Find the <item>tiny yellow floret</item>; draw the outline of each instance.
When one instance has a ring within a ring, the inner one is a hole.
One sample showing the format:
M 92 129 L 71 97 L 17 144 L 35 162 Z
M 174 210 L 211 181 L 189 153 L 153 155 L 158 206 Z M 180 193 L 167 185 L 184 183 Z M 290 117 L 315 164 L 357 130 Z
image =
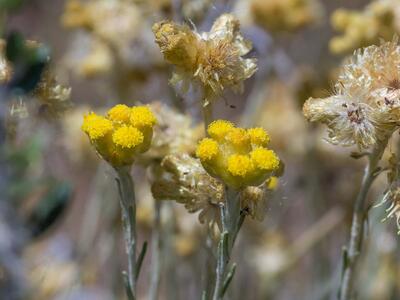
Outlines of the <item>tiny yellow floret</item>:
M 279 181 L 278 177 L 274 176 L 271 176 L 267 182 L 267 188 L 270 190 L 276 190 L 278 186 Z
M 222 140 L 227 134 L 234 126 L 231 122 L 224 120 L 216 120 L 209 124 L 207 131 L 210 136 L 218 140 Z
M 199 144 L 196 150 L 196 155 L 200 160 L 205 161 L 211 160 L 217 156 L 219 152 L 219 147 L 217 142 L 209 138 L 204 138 Z
M 263 148 L 257 148 L 250 153 L 250 156 L 252 161 L 256 167 L 263 170 L 274 171 L 278 169 L 279 167 L 279 160 L 277 156 L 274 151 Z
M 232 154 L 228 159 L 228 164 L 227 166 L 228 170 L 232 175 L 237 176 L 244 177 L 253 171 L 254 167 L 252 162 L 250 158 L 246 155 Z
M 88 135 L 91 140 L 95 140 L 103 137 L 108 133 L 113 130 L 113 125 L 111 121 L 101 116 L 95 114 L 95 113 L 92 112 L 87 115 L 84 116 L 84 120 L 82 125 L 82 129 L 84 132 L 88 134 Z
M 255 128 L 251 128 L 247 130 L 248 135 L 250 136 L 251 142 L 253 144 L 259 146 L 265 146 L 269 143 L 270 139 L 269 135 L 268 134 L 263 128 L 259 127 Z
M 131 114 L 130 118 L 131 124 L 135 127 L 151 127 L 155 125 L 156 123 L 156 118 L 150 109 L 146 106 L 137 106 L 131 108 Z
M 232 128 L 228 133 L 226 138 L 227 138 L 228 141 L 232 143 L 232 145 L 237 146 L 239 147 L 244 146 L 249 143 L 250 139 L 250 137 L 247 133 L 245 129 L 241 128 Z
M 115 144 L 124 148 L 133 148 L 143 143 L 144 137 L 142 133 L 137 128 L 130 126 L 123 125 L 114 132 L 112 137 Z
M 109 110 L 107 114 L 109 119 L 113 121 L 118 122 L 128 123 L 130 120 L 131 109 L 127 106 L 123 104 L 117 104 Z

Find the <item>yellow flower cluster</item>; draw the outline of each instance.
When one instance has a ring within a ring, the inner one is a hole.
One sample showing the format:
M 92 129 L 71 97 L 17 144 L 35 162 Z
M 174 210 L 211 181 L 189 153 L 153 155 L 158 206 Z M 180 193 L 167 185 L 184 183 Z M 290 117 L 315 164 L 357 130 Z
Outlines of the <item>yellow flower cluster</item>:
M 342 9 L 337 9 L 332 15 L 331 21 L 333 28 L 344 34 L 333 38 L 330 42 L 330 50 L 334 53 L 338 54 L 351 52 L 358 48 L 368 46 L 372 44 L 378 43 L 380 39 L 391 40 L 395 34 L 400 34 L 400 12 L 398 0 L 378 0 L 370 3 L 363 11 L 359 11 Z
M 109 110 L 106 117 L 100 116 L 92 112 L 85 116 L 82 126 L 82 130 L 86 133 L 99 154 L 114 167 L 119 167 L 132 164 L 136 154 L 146 152 L 149 148 L 152 140 L 153 128 L 156 122 L 156 118 L 147 106 L 143 106 L 129 107 L 122 104 L 118 104 Z
M 228 185 L 238 189 L 248 186 L 256 186 L 261 184 L 279 171 L 281 164 L 279 159 L 273 150 L 265 148 L 269 142 L 269 137 L 266 131 L 261 128 L 256 128 L 246 129 L 235 127 L 231 122 L 223 120 L 218 120 L 213 122 L 209 125 L 207 130 L 209 137 L 201 140 L 197 147 L 196 154 L 203 166 L 209 174 L 222 180 Z

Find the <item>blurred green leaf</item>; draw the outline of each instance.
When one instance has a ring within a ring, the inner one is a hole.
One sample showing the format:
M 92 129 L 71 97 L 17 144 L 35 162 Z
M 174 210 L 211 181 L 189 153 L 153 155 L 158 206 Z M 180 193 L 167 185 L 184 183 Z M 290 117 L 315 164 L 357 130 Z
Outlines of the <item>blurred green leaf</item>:
M 14 73 L 12 79 L 8 85 L 8 89 L 15 93 L 23 93 L 25 94 L 31 92 L 36 87 L 40 80 L 43 72 L 49 60 L 50 54 L 49 49 L 43 45 L 29 43 L 24 39 L 22 35 L 16 32 L 13 32 L 8 35 L 6 45 L 6 57 L 13 66 Z
M 68 202 L 71 198 L 72 192 L 71 184 L 64 182 L 60 183 L 56 183 L 40 201 L 32 213 L 28 220 L 28 224 L 32 231 L 33 236 L 37 236 L 41 234 L 57 221 L 64 211 Z
M 10 10 L 19 8 L 24 2 L 24 0 L 0 0 L 0 10 Z

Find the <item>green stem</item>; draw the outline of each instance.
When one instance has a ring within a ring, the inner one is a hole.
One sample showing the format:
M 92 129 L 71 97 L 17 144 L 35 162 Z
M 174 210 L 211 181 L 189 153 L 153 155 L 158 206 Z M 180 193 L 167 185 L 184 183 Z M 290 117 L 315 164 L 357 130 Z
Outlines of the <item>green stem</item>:
M 136 208 L 134 186 L 133 181 L 128 168 L 118 168 L 116 171 L 118 176 L 117 180 L 119 189 L 120 200 L 122 215 L 123 228 L 126 251 L 128 258 L 128 271 L 126 275 L 128 287 L 126 285 L 127 294 L 129 300 L 136 300 L 136 290 L 137 272 L 139 271 L 136 265 L 136 239 L 137 241 L 136 232 Z
M 209 103 L 204 103 L 202 109 L 204 123 L 206 133 L 207 131 L 208 126 L 212 121 L 213 119 L 212 114 L 212 104 L 208 102 Z
M 150 294 L 149 299 L 153 300 L 157 300 L 158 298 L 160 281 L 161 267 L 161 219 L 160 213 L 161 209 L 161 202 L 154 199 L 155 203 L 155 208 L 154 227 L 152 235 L 152 262 L 153 262 L 152 266 L 150 284 Z
M 226 198 L 224 203 L 220 207 L 222 226 L 222 231 L 217 252 L 217 257 L 216 276 L 213 296 L 212 300 L 221 300 L 223 297 L 232 279 L 234 272 L 235 264 L 228 273 L 227 269 L 230 261 L 230 257 L 234 246 L 235 241 L 244 219 L 244 216 L 240 212 L 239 192 L 228 187 L 226 187 Z
M 373 152 L 368 155 L 368 162 L 365 168 L 360 190 L 355 202 L 354 207 L 348 250 L 345 251 L 344 257 L 342 281 L 341 281 L 338 298 L 341 300 L 350 300 L 354 296 L 353 288 L 356 277 L 356 268 L 362 251 L 364 223 L 368 213 L 365 204 L 368 192 L 373 182 L 377 175 L 379 161 L 383 153 L 384 147 L 378 147 Z

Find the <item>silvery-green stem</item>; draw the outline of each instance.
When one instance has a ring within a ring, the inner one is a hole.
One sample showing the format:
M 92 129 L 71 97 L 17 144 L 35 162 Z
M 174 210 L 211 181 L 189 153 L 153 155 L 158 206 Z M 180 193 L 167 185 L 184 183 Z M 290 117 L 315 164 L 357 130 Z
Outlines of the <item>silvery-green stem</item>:
M 222 299 L 233 277 L 236 266 L 234 263 L 229 271 L 227 269 L 229 264 L 232 251 L 236 238 L 244 219 L 244 215 L 240 211 L 239 191 L 226 187 L 225 192 L 226 198 L 224 203 L 221 203 L 220 208 L 221 215 L 222 229 L 217 251 L 217 257 L 216 276 L 213 296 L 212 300 L 218 300 Z
M 160 225 L 161 219 L 160 213 L 161 211 L 161 205 L 160 201 L 155 200 L 155 209 L 154 224 L 152 236 L 152 266 L 150 284 L 150 294 L 149 299 L 154 300 L 158 299 L 159 286 L 160 284 L 161 264 L 161 223 Z
M 118 176 L 117 180 L 119 191 L 122 216 L 123 229 L 126 251 L 128 258 L 128 272 L 124 272 L 125 285 L 128 297 L 129 300 L 136 300 L 136 282 L 139 269 L 137 265 L 136 256 L 136 210 L 134 186 L 133 181 L 128 168 L 118 168 L 116 171 Z
M 376 148 L 372 153 L 368 154 L 368 162 L 365 168 L 360 190 L 355 201 L 348 249 L 344 250 L 342 278 L 340 286 L 338 298 L 341 300 L 348 300 L 353 299 L 354 293 L 353 288 L 356 277 L 356 270 L 358 261 L 362 250 L 363 238 L 363 233 L 364 223 L 367 216 L 367 212 L 365 204 L 368 192 L 374 180 L 379 173 L 378 164 L 383 152 L 384 148 L 383 146 Z

